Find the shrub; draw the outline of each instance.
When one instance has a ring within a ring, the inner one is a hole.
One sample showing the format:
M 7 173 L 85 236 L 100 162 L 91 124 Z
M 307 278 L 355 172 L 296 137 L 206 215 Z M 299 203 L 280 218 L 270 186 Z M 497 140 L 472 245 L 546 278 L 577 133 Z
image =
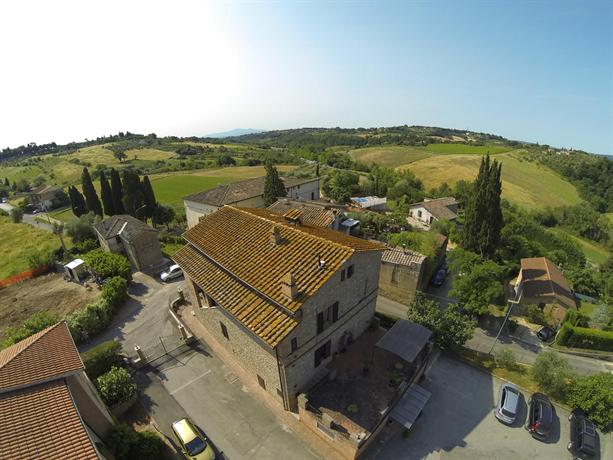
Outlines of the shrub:
M 72 219 L 66 223 L 66 233 L 72 238 L 75 243 L 79 243 L 88 240 L 92 240 L 96 239 L 96 234 L 93 227 L 99 220 L 93 212 L 88 213 Z
M 108 406 L 112 406 L 128 400 L 136 394 L 137 388 L 133 378 L 125 368 L 121 367 L 113 366 L 111 370 L 100 376 L 96 380 L 96 385 L 103 400 Z
M 89 252 L 99 248 L 99 243 L 97 239 L 88 238 L 83 241 L 74 244 L 73 248 L 71 249 L 71 253 L 76 254 L 81 254 Z
M 129 281 L 131 280 L 131 268 L 130 264 L 126 258 L 118 254 L 108 253 L 100 249 L 96 249 L 87 253 L 83 257 L 85 261 L 95 274 L 102 277 L 107 278 L 119 276 Z
M 56 315 L 46 312 L 39 312 L 33 314 L 25 321 L 21 327 L 17 329 L 9 327 L 6 328 L 4 333 L 6 337 L 2 347 L 8 347 L 46 328 L 55 324 L 60 321 L 60 318 Z
M 569 322 L 573 326 L 585 327 L 589 327 L 589 317 L 573 309 L 567 310 L 563 321 L 564 323 Z
M 565 400 L 572 380 L 574 375 L 567 360 L 555 352 L 549 351 L 545 351 L 538 354 L 536 361 L 532 369 L 532 377 L 542 391 L 561 401 Z
M 113 312 L 124 302 L 127 297 L 127 281 L 123 278 L 119 276 L 114 276 L 107 281 L 103 286 L 101 296 L 107 303 Z
M 510 350 L 504 349 L 497 353 L 496 358 L 496 364 L 508 370 L 513 370 L 518 367 L 517 360 L 515 354 Z
M 568 403 L 574 408 L 578 408 L 586 412 L 590 419 L 602 429 L 606 430 L 613 425 L 613 387 L 613 374 L 607 373 L 599 373 L 594 375 L 584 376 L 577 378 L 569 393 Z
M 100 376 L 111 370 L 112 367 L 119 367 L 123 366 L 123 360 L 121 354 L 121 346 L 119 342 L 112 340 L 101 343 L 81 355 L 85 368 L 87 374 L 91 380 L 95 380 Z
M 13 223 L 21 223 L 23 218 L 23 210 L 19 208 L 15 208 L 11 209 L 10 213 L 11 219 Z
M 528 305 L 527 310 L 527 314 L 529 321 L 535 324 L 548 325 L 543 311 L 539 306 L 535 305 Z
M 107 438 L 107 444 L 112 447 L 113 454 L 117 460 L 148 459 L 160 459 L 165 457 L 165 453 L 166 447 L 162 440 L 154 433 L 148 431 L 140 432 L 136 432 L 125 423 L 120 423 L 112 427 Z
M 54 255 L 54 251 L 38 250 L 32 250 L 27 254 L 26 258 L 30 269 L 37 269 L 53 263 Z
M 569 331 L 565 331 L 562 337 L 558 337 L 558 343 L 570 347 L 609 351 L 613 351 L 613 332 L 581 327 L 574 327 L 566 322 L 562 329 L 566 328 L 571 330 Z

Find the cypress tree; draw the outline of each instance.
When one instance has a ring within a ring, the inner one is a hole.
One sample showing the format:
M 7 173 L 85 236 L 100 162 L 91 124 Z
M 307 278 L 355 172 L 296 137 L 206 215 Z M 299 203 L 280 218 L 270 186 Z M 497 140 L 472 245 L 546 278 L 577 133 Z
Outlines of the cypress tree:
M 157 205 L 155 197 L 154 192 L 150 183 L 148 176 L 144 176 L 142 184 L 142 188 L 145 207 L 145 212 L 146 218 L 152 218 L 156 205 Z
M 263 195 L 265 206 L 268 207 L 276 201 L 278 197 L 283 197 L 287 196 L 287 192 L 285 186 L 279 176 L 276 168 L 270 163 L 266 163 L 266 175 Z
M 83 193 L 87 207 L 90 211 L 94 212 L 97 216 L 102 216 L 102 206 L 92 182 L 92 180 L 87 168 L 83 168 L 82 177 L 82 185 Z
M 12 186 L 12 190 L 15 191 L 17 190 L 17 185 L 15 180 L 14 179 Z
M 113 209 L 115 214 L 125 214 L 123 203 L 122 183 L 118 172 L 113 168 L 111 171 L 111 190 L 113 205 Z
M 4 184 L 6 187 L 10 187 L 10 183 L 7 177 L 5 177 L 4 180 Z
M 69 189 L 69 195 L 71 202 L 71 207 L 74 215 L 78 217 L 89 212 L 84 198 L 82 194 L 73 185 Z
M 105 175 L 104 171 L 101 171 L 100 177 L 101 197 L 104 209 L 105 215 L 111 216 L 115 214 L 111 189 Z
M 144 204 L 144 200 L 140 180 L 137 174 L 130 170 L 124 170 L 123 177 L 123 186 L 122 190 L 123 198 L 123 206 L 126 213 L 135 217 L 144 216 L 145 214 L 141 208 Z

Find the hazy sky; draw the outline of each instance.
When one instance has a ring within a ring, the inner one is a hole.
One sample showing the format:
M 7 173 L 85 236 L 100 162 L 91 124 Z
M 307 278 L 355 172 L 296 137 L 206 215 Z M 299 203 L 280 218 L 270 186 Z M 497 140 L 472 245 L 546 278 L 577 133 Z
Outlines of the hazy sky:
M 613 1 L 548 2 L 347 2 L 331 4 L 326 2 L 211 3 L 184 1 L 18 1 L 0 1 L 0 147 L 55 141 L 60 143 L 124 131 L 165 135 L 199 135 L 241 127 L 272 129 L 312 126 L 347 127 L 411 124 L 443 126 L 491 132 L 511 138 L 613 154 Z

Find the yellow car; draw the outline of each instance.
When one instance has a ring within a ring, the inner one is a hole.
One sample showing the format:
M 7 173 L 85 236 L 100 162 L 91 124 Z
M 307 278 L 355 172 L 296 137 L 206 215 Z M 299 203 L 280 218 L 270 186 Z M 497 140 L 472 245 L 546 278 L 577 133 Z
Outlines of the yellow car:
M 215 460 L 215 453 L 208 441 L 195 427 L 189 419 L 185 418 L 172 423 L 172 427 L 173 433 L 178 442 L 183 453 L 188 459 L 195 460 Z

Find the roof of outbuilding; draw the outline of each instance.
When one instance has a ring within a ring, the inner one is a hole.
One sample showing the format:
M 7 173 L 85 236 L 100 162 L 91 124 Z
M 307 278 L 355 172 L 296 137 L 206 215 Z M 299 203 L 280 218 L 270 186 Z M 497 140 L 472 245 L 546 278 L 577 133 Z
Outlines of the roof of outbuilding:
M 45 184 L 42 185 L 31 190 L 30 190 L 29 194 L 34 195 L 36 195 L 51 192 L 55 192 L 61 190 L 61 188 L 57 186 L 49 185 L 44 185 Z
M 24 386 L 32 385 L 52 378 L 70 374 L 85 368 L 66 324 L 62 321 L 35 334 L 5 349 L 0 352 L 0 393 Z
M 294 315 L 301 307 L 356 251 L 384 251 L 383 245 L 345 235 L 328 228 L 291 224 L 281 215 L 265 209 L 225 207 L 202 218 L 200 222 L 183 235 L 190 244 L 175 254 L 174 259 L 188 275 L 214 299 L 248 328 L 274 348 L 297 324 Z M 282 294 L 281 281 L 291 271 L 299 291 L 297 298 L 291 299 Z M 277 245 L 271 241 L 271 233 L 276 229 L 281 240 Z M 325 261 L 324 268 L 319 267 L 319 260 Z
M 217 187 L 184 197 L 184 200 L 200 203 L 207 204 L 218 207 L 229 205 L 245 200 L 263 195 L 265 183 L 265 176 L 259 177 L 217 186 Z M 303 184 L 319 180 L 319 178 L 303 179 L 292 177 L 287 178 L 281 178 L 286 188 L 294 187 Z
M 422 325 L 406 320 L 399 319 L 392 327 L 377 343 L 376 347 L 386 350 L 401 358 L 408 363 L 412 363 L 430 339 L 432 335 L 432 331 Z
M 60 379 L 15 391 L 0 394 L 0 457 L 7 459 L 27 459 L 42 458 L 51 460 L 70 459 L 95 459 L 99 458 L 95 448 L 82 422 L 65 380 Z
M 290 200 L 285 198 L 279 200 L 267 208 L 271 211 L 282 214 L 294 211 L 299 211 L 304 224 L 313 226 L 328 227 L 333 224 L 337 215 L 343 212 L 337 209 L 332 209 L 326 205 L 315 202 L 304 202 L 296 200 Z
M 452 220 L 457 218 L 457 213 L 450 209 L 450 206 L 455 206 L 458 204 L 457 200 L 453 197 L 442 197 L 444 198 L 432 199 L 427 199 L 422 202 L 416 203 L 411 205 L 411 207 L 422 206 L 429 211 L 432 215 L 438 219 Z
M 521 280 L 523 292 L 522 296 L 534 299 L 541 297 L 555 297 L 560 303 L 568 308 L 576 307 L 576 302 L 567 280 L 559 268 L 548 259 L 543 257 L 521 259 Z
M 392 263 L 398 265 L 410 266 L 416 264 L 418 265 L 423 263 L 426 258 L 427 257 L 417 252 L 398 247 L 389 248 L 383 253 L 382 258 L 382 262 Z
M 105 239 L 112 238 L 120 234 L 124 235 L 128 239 L 137 234 L 143 231 L 149 231 L 156 232 L 158 231 L 136 218 L 130 215 L 115 215 L 103 220 L 94 226 L 95 228 L 100 235 Z

